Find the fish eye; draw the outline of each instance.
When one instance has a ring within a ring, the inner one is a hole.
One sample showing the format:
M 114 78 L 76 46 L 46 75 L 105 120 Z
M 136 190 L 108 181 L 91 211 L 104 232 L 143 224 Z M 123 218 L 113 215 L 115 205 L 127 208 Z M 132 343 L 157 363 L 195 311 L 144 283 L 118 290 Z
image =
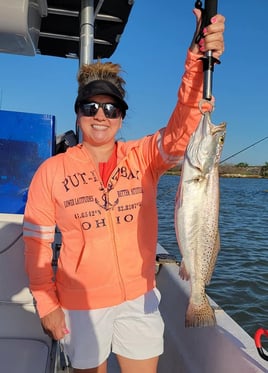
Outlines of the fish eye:
M 219 139 L 219 144 L 223 144 L 224 142 L 224 136 L 220 136 Z

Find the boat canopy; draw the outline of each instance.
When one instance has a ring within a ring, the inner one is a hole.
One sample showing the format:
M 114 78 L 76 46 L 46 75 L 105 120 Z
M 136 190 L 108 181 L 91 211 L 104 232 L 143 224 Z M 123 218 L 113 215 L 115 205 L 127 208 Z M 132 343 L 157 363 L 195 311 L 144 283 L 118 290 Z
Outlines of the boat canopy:
M 94 45 L 91 58 L 109 58 L 115 50 L 119 42 L 129 17 L 134 0 L 11 0 L 13 1 L 0 0 L 0 52 L 27 55 L 33 55 L 37 54 L 61 57 L 80 58 L 81 50 L 81 36 L 91 33 L 92 40 L 91 41 Z M 82 15 L 84 9 L 91 9 L 91 13 L 90 17 L 86 18 Z M 86 26 L 90 28 L 85 32 L 82 28 Z

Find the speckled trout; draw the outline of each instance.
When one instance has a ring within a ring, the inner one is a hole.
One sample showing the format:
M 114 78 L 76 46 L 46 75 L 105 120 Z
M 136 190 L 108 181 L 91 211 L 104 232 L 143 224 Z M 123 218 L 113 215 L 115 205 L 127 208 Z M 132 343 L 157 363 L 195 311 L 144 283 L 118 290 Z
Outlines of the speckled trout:
M 213 273 L 220 245 L 218 226 L 219 208 L 219 180 L 218 167 L 224 141 L 226 126 L 225 122 L 216 126 L 212 124 L 210 117 L 210 112 L 205 112 L 202 116 L 201 120 L 196 130 L 191 136 L 185 153 L 180 181 L 176 197 L 175 216 L 175 227 L 178 244 L 182 256 L 182 260 L 179 273 L 181 278 L 185 280 L 190 280 L 191 289 L 188 307 L 186 312 L 185 323 L 185 327 L 195 327 L 214 326 L 216 322 L 214 311 L 210 305 L 205 292 L 205 286 L 209 283 Z

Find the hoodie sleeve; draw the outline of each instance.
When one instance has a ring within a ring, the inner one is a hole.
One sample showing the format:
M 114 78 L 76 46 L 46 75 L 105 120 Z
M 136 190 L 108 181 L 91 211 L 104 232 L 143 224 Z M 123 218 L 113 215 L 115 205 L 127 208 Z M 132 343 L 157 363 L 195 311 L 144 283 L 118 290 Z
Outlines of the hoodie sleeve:
M 201 55 L 197 55 L 188 50 L 185 66 L 185 71 L 183 75 L 181 84 L 179 88 L 177 103 L 166 127 L 161 129 L 158 133 L 156 139 L 156 145 L 157 153 L 160 158 L 156 156 L 156 165 L 152 165 L 162 171 L 163 171 L 176 165 L 182 159 L 190 137 L 200 122 L 201 117 L 201 113 L 198 105 L 203 95 L 203 65 L 200 59 Z
M 51 197 L 52 182 L 52 178 L 49 177 L 47 164 L 51 162 L 47 159 L 39 168 L 33 178 L 29 189 L 28 198 L 24 215 L 23 234 L 25 249 L 25 265 L 29 280 L 30 289 L 36 301 L 38 313 L 41 318 L 59 307 L 59 302 L 57 298 L 55 286 L 53 278 L 52 259 L 52 244 L 54 240 L 55 230 L 55 209 L 53 201 Z

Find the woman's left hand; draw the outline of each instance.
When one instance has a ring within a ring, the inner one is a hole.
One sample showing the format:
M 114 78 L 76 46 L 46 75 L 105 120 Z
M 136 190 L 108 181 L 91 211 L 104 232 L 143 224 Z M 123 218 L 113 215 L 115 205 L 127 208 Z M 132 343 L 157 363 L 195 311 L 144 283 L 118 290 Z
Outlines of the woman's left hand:
M 190 49 L 192 52 L 197 54 L 204 53 L 210 50 L 214 51 L 213 52 L 213 56 L 218 59 L 222 55 L 224 51 L 224 35 L 223 37 L 225 26 L 225 17 L 219 14 L 212 17 L 211 22 L 203 31 L 204 36 L 197 45 L 195 41 L 196 39 L 196 35 L 198 35 L 201 23 L 201 11 L 198 9 L 194 9 L 194 13 L 196 17 L 196 31 L 191 44 Z

